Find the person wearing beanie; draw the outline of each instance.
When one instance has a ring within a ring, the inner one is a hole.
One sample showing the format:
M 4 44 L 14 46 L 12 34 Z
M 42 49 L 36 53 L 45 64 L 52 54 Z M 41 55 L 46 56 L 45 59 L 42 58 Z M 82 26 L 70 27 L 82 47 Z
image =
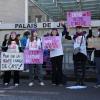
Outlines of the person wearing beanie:
M 43 86 L 45 85 L 43 81 L 43 73 L 42 64 L 29 64 L 29 79 L 30 83 L 29 81 L 29 86 L 34 86 L 34 81 L 35 73 L 37 74 L 39 83 L 42 87 Z M 41 37 L 40 39 L 37 35 L 39 34 L 37 34 L 37 30 L 36 29 L 32 29 L 31 31 L 30 38 L 27 40 L 26 47 L 27 48 L 30 50 L 41 50 L 42 48 L 42 44 Z M 35 68 L 35 72 L 34 71 Z
M 21 52 L 20 49 L 19 45 L 19 41 L 17 37 L 17 33 L 15 32 L 11 32 L 7 45 L 7 49 L 6 52 L 13 53 L 17 53 Z M 8 70 L 10 71 L 5 71 L 4 75 L 3 80 L 4 85 L 7 86 L 10 82 L 11 76 L 11 72 L 14 72 L 13 82 L 15 86 L 18 86 L 19 84 L 19 71 L 13 70 L 15 71 L 12 71 Z
M 63 54 L 64 56 L 62 44 L 60 41 L 60 44 L 58 44 L 62 46 L 59 48 L 52 49 L 51 47 L 50 51 L 50 55 L 52 70 L 52 85 L 54 85 L 61 86 L 66 84 L 65 80 L 66 81 L 67 80 L 63 79 L 63 75 L 64 76 L 62 69 L 63 61 Z M 63 32 L 59 33 L 57 28 L 52 28 L 50 36 L 54 37 L 52 36 L 58 36 L 60 39 L 61 42 L 62 38 L 62 36 L 65 36 L 65 31 L 66 33 L 65 28 L 66 27 L 62 27 L 64 28 Z M 64 22 L 61 22 L 61 26 L 62 24 Z

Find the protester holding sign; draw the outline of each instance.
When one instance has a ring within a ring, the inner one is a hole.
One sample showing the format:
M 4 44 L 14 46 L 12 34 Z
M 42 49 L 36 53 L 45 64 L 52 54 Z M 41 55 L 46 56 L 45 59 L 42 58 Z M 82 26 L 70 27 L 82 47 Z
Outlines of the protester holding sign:
M 76 33 L 73 33 L 76 35 L 72 36 L 69 36 L 69 32 L 67 32 L 67 27 L 66 30 L 67 35 L 66 33 L 66 39 L 70 40 L 73 39 L 74 41 L 74 46 L 73 57 L 74 65 L 74 69 L 76 80 L 77 81 L 76 85 L 84 85 L 85 73 L 85 66 L 87 58 L 86 43 L 86 34 L 87 36 L 86 32 L 83 31 L 82 28 L 83 30 L 82 26 L 76 26 Z
M 92 33 L 92 29 L 90 27 L 89 32 L 89 34 L 87 36 L 87 55 L 89 64 L 92 65 L 94 64 L 94 49 L 95 51 L 94 42 L 95 37 Z
M 61 85 L 64 83 L 62 82 L 63 80 L 62 66 L 63 58 L 63 49 L 61 41 L 62 36 L 65 35 L 65 30 L 61 33 L 59 35 L 58 30 L 59 29 L 53 28 L 51 32 L 51 36 L 52 38 L 56 37 L 60 39 L 56 39 L 58 40 L 56 42 L 58 41 L 59 44 L 58 44 L 59 46 L 55 48 L 51 48 L 49 49 L 50 51 L 50 55 L 52 66 L 52 85 Z M 54 43 L 56 44 L 58 43 L 56 43 Z M 52 45 L 51 47 L 53 47 Z M 61 23 L 62 25 L 62 22 Z
M 42 50 L 42 43 L 40 38 L 38 37 L 37 36 L 37 30 L 36 29 L 32 29 L 31 31 L 31 35 L 29 39 L 27 40 L 26 49 L 28 49 L 33 52 L 30 53 L 37 51 L 36 52 L 35 54 L 40 50 Z M 41 87 L 42 86 L 44 85 L 42 71 L 42 64 L 38 64 L 34 62 L 36 61 L 33 61 L 33 65 L 31 62 L 29 65 L 29 75 L 30 81 L 29 86 L 33 86 L 34 84 L 34 75 L 35 77 L 34 73 L 35 75 L 34 71 L 34 69 L 37 74 L 38 78 L 38 79 L 40 83 Z M 32 55 L 30 56 L 33 56 L 34 57 L 34 55 Z M 36 55 L 35 56 L 37 56 L 39 55 Z
M 76 84 L 79 85 L 84 85 L 85 73 L 85 65 L 87 58 L 86 43 L 87 38 L 86 37 L 87 35 L 85 31 L 83 31 L 83 27 L 89 27 L 91 24 L 91 12 L 89 11 L 77 11 L 75 12 L 67 12 L 67 23 L 69 27 L 75 27 L 76 29 L 76 33 L 73 33 L 76 35 L 72 36 L 69 36 L 69 32 L 66 32 L 67 34 L 66 33 L 66 38 L 70 40 L 73 39 L 74 41 L 74 48 L 73 53 L 74 69 L 75 75 L 77 82 Z M 89 36 L 91 34 L 90 32 Z M 65 30 L 67 31 L 67 29 Z
M 20 52 L 19 40 L 18 40 L 16 36 L 17 36 L 16 32 L 11 32 L 10 37 L 7 44 L 7 50 L 4 52 L 12 53 L 16 53 Z M 11 77 L 11 71 L 9 70 L 10 71 L 6 71 L 4 75 L 3 81 L 5 85 L 8 85 L 10 81 Z M 19 84 L 19 71 L 15 71 L 17 70 L 13 71 L 14 73 L 14 77 L 13 78 L 15 86 L 18 86 Z M 6 47 L 5 46 L 5 48 L 6 48 Z

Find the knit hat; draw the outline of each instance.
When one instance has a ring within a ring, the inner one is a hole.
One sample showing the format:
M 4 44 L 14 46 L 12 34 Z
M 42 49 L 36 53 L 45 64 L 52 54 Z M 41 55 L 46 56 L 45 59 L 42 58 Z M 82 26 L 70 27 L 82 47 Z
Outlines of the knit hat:
M 31 30 L 31 33 L 37 32 L 37 28 L 36 30 L 35 28 Z

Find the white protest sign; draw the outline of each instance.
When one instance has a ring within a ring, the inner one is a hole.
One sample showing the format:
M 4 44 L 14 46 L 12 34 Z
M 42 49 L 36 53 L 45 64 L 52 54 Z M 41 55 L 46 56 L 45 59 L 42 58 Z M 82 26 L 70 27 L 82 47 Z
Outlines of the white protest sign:
M 1 55 L 1 71 L 14 70 L 20 70 L 18 71 L 24 70 L 24 60 L 23 56 L 24 58 L 23 53 L 12 53 L 2 52 Z

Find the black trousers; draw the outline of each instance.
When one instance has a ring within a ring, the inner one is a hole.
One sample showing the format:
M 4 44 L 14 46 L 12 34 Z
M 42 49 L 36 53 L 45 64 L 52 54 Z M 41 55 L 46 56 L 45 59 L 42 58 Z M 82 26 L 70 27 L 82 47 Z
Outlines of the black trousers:
M 4 72 L 3 83 L 9 83 L 11 79 L 11 71 L 6 71 Z M 13 82 L 14 84 L 17 83 L 19 84 L 19 71 L 13 71 L 14 75 L 13 78 Z
M 63 55 L 54 57 L 51 58 L 52 68 L 52 83 L 54 84 L 58 84 L 56 85 L 62 84 L 62 75 L 63 77 L 62 70 L 62 65 L 63 59 Z
M 85 78 L 86 66 L 85 68 L 87 58 L 86 55 L 82 54 L 83 53 L 79 53 L 75 55 L 73 55 L 74 67 L 74 72 L 76 80 L 78 84 L 83 84 Z

